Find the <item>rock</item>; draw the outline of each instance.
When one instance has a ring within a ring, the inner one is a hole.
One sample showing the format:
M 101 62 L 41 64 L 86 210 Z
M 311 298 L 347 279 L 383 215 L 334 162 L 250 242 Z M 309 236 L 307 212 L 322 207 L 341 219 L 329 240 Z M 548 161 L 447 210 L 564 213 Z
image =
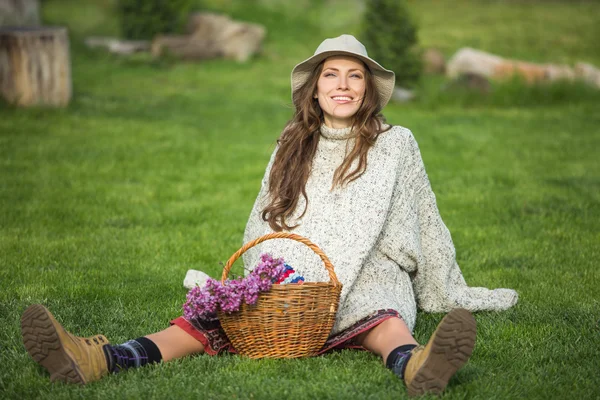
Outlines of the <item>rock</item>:
M 10 26 L 14 27 L 31 26 L 40 26 L 39 5 L 38 0 L 0 0 L 0 27 L 6 27 Z
M 462 48 L 454 54 L 452 58 L 448 62 L 446 69 L 446 75 L 450 78 L 457 78 L 462 75 L 469 74 L 478 75 L 486 77 L 490 77 L 494 76 L 495 71 L 505 60 L 498 56 L 470 48 Z
M 154 57 L 160 56 L 165 50 L 176 56 L 190 60 L 222 57 L 235 60 L 239 62 L 245 62 L 254 54 L 260 50 L 263 40 L 266 35 L 266 30 L 262 25 L 235 21 L 226 16 L 212 13 L 195 13 L 190 16 L 187 26 L 187 35 L 183 36 L 171 35 L 159 35 L 153 40 L 151 48 Z
M 582 80 L 591 86 L 600 89 L 600 70 L 591 64 L 579 62 L 575 66 L 575 73 L 577 78 Z
M 445 57 L 441 51 L 437 49 L 432 48 L 426 50 L 423 54 L 422 58 L 424 66 L 424 72 L 428 74 L 444 74 L 446 67 Z
M 150 50 L 150 41 L 140 41 L 122 40 L 110 37 L 87 37 L 85 41 L 86 46 L 90 48 L 107 48 L 111 53 L 122 54 L 131 54 L 137 52 L 146 51 Z
M 414 99 L 415 99 L 416 95 L 415 95 L 414 91 L 399 87 L 395 87 L 392 96 L 392 100 L 398 102 L 408 102 Z

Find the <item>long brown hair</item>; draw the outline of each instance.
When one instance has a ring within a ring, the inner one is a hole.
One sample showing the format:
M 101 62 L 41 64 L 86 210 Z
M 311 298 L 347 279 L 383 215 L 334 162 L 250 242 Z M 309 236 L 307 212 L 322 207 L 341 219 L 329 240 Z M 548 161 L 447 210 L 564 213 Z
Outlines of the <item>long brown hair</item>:
M 270 203 L 262 210 L 262 217 L 274 231 L 293 230 L 297 225 L 291 226 L 286 222 L 294 213 L 301 194 L 306 200 L 305 208 L 300 217 L 304 216 L 308 205 L 308 199 L 305 188 L 320 138 L 320 128 L 325 120 L 317 99 L 313 98 L 317 88 L 317 83 L 324 64 L 324 59 L 312 72 L 306 83 L 294 92 L 293 99 L 295 110 L 293 118 L 287 123 L 277 142 L 279 146 L 269 176 Z M 380 109 L 373 77 L 368 67 L 365 64 L 365 94 L 361 105 L 353 117 L 352 128 L 355 139 L 353 148 L 346 156 L 334 174 L 332 189 L 337 186 L 343 186 L 359 178 L 366 171 L 368 150 L 373 146 L 379 134 L 383 132 L 382 128 L 383 116 L 379 113 Z M 351 164 L 358 158 L 358 165 L 350 171 Z

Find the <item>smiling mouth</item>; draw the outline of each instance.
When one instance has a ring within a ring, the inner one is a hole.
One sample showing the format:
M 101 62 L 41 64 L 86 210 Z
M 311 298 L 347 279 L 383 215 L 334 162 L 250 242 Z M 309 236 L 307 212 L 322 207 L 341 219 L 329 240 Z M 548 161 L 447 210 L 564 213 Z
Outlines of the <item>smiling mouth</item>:
M 352 97 L 346 96 L 333 96 L 332 99 L 333 100 L 339 103 L 344 103 L 349 102 L 353 100 Z

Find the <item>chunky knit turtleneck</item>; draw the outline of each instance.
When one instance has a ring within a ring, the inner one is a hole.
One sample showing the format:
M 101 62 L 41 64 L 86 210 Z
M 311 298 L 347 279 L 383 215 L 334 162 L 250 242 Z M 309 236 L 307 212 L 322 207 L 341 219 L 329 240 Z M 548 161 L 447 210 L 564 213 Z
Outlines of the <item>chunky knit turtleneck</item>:
M 489 289 L 468 287 L 456 262 L 454 246 L 449 232 L 441 219 L 416 141 L 408 129 L 396 126 L 379 136 L 375 144 L 369 151 L 367 169 L 361 177 L 343 187 L 331 188 L 334 172 L 344 159 L 348 142 L 351 136 L 350 128 L 334 129 L 324 126 L 306 186 L 309 207 L 301 218 L 306 203 L 301 196 L 293 219 L 287 223 L 299 225 L 293 232 L 309 238 L 328 255 L 343 286 L 339 309 L 332 334 L 337 333 L 377 310 L 384 309 L 396 309 L 412 331 L 416 320 L 417 305 L 429 312 L 446 312 L 455 307 L 463 307 L 469 310 L 502 310 L 510 307 L 517 302 L 517 293 L 509 289 Z M 262 251 L 278 257 L 282 257 L 309 281 L 327 281 L 328 277 L 320 259 L 306 246 L 287 239 L 278 239 L 265 242 L 247 251 L 244 255 L 245 268 L 254 268 Z M 261 212 L 269 200 L 268 179 L 276 149 L 266 170 L 261 189 L 247 223 L 244 239 L 245 243 L 272 231 L 269 226 L 261 217 Z
M 345 140 L 353 136 L 352 129 L 351 127 L 341 128 L 335 128 L 329 127 L 323 123 L 320 130 L 323 137 L 327 139 L 334 140 Z

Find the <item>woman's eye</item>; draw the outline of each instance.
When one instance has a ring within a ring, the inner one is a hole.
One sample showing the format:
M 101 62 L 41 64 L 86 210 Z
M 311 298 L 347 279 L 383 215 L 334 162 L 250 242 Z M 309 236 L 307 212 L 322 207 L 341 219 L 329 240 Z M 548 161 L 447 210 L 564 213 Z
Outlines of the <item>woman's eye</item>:
M 351 77 L 358 78 L 358 79 L 362 79 L 362 75 L 358 74 L 355 74 L 351 75 Z
M 326 77 L 335 76 L 335 74 L 331 73 L 325 73 L 324 77 L 325 76 Z

